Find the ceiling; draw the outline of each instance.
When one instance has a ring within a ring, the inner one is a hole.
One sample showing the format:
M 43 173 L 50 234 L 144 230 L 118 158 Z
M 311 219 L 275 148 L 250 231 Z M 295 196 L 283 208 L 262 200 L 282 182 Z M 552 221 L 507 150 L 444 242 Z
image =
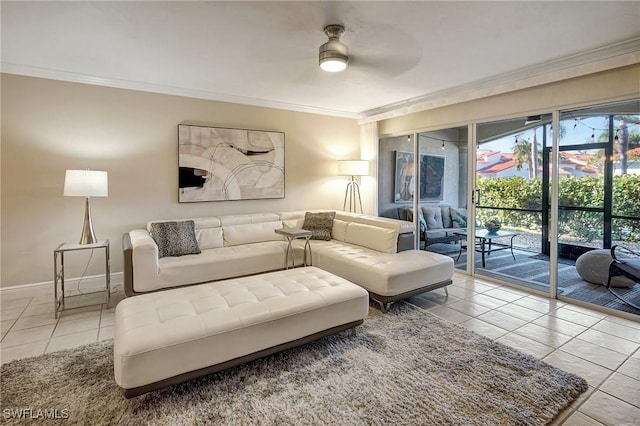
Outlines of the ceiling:
M 368 117 L 404 105 L 477 87 L 492 87 L 622 53 L 640 52 L 640 1 L 568 2 L 559 1 L 467 2 L 154 2 L 60 2 L 2 1 L 0 6 L 2 72 L 240 103 L 358 118 Z M 342 24 L 347 29 L 341 40 L 350 48 L 350 66 L 342 73 L 325 73 L 318 66 L 318 47 L 327 41 L 322 29 L 329 24 Z

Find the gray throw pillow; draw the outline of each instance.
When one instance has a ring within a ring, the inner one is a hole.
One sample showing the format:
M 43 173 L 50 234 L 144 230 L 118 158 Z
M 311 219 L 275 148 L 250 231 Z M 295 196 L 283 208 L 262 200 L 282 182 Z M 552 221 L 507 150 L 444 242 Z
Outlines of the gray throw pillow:
M 159 258 L 168 257 L 174 257 L 191 254 L 201 254 L 195 235 L 194 220 L 188 221 L 172 222 L 159 222 L 151 224 L 151 235 L 157 244 L 159 251 Z
M 320 240 L 331 240 L 331 233 L 336 212 L 326 212 L 314 213 L 306 212 L 304 222 L 302 229 L 311 231 L 312 233 L 311 239 Z

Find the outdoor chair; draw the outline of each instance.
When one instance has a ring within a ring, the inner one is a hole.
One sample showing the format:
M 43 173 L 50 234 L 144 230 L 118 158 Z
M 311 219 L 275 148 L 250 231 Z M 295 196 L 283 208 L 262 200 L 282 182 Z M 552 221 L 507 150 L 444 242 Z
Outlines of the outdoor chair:
M 611 281 L 614 276 L 624 276 L 640 284 L 640 253 L 623 246 L 617 245 L 611 246 L 611 256 L 613 260 L 609 266 L 609 272 L 607 281 L 605 285 L 609 292 L 626 304 L 640 310 L 640 306 L 624 298 L 625 297 L 611 287 Z M 619 254 L 616 254 L 616 250 L 618 250 Z

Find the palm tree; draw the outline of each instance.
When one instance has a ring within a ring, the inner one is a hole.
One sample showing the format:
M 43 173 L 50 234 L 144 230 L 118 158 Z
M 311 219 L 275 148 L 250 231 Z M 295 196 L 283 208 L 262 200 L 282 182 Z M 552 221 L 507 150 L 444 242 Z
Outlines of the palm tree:
M 636 143 L 639 141 L 640 137 L 637 133 L 629 133 L 628 124 L 640 124 L 640 120 L 638 120 L 638 116 L 615 116 L 614 119 L 618 120 L 619 124 L 616 133 L 617 146 L 614 146 L 614 150 L 618 152 L 620 163 L 620 171 L 623 175 L 628 173 L 628 153 L 631 143 Z M 598 142 L 607 142 L 609 139 L 609 130 L 604 130 L 598 137 Z M 609 124 L 609 120 L 605 120 L 605 128 L 608 128 Z M 603 153 L 598 155 L 599 159 L 603 159 L 604 155 Z
M 529 168 L 529 177 L 531 177 L 531 167 L 532 169 L 531 160 L 531 142 L 526 139 L 520 139 L 516 138 L 513 148 L 514 159 L 517 170 L 521 170 L 523 165 L 523 164 L 527 164 Z
M 621 173 L 623 174 L 627 174 L 628 166 L 628 153 L 630 146 L 631 139 L 636 139 L 638 135 L 630 135 L 628 127 L 628 123 L 635 124 L 640 124 L 639 116 L 617 116 L 615 117 L 619 122 L 617 135 L 619 144 Z M 631 136 L 636 136 L 636 138 L 629 137 Z
M 537 165 L 541 160 L 540 148 L 536 140 L 535 131 L 534 129 L 533 139 L 535 142 L 535 146 L 528 139 L 515 139 L 518 141 L 514 144 L 513 149 L 514 159 L 517 170 L 521 170 L 523 164 L 527 164 L 529 171 L 529 178 L 532 179 L 536 177 L 537 173 Z M 536 161 L 533 161 L 534 157 Z

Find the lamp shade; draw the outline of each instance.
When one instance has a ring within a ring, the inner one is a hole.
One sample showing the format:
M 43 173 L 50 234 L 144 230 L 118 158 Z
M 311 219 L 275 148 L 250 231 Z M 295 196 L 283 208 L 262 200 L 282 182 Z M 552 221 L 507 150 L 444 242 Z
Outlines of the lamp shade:
M 338 175 L 347 176 L 367 176 L 369 173 L 369 165 L 368 161 L 364 160 L 338 160 Z
M 66 170 L 64 189 L 64 196 L 100 197 L 104 197 L 108 196 L 108 176 L 106 171 L 80 170 Z

